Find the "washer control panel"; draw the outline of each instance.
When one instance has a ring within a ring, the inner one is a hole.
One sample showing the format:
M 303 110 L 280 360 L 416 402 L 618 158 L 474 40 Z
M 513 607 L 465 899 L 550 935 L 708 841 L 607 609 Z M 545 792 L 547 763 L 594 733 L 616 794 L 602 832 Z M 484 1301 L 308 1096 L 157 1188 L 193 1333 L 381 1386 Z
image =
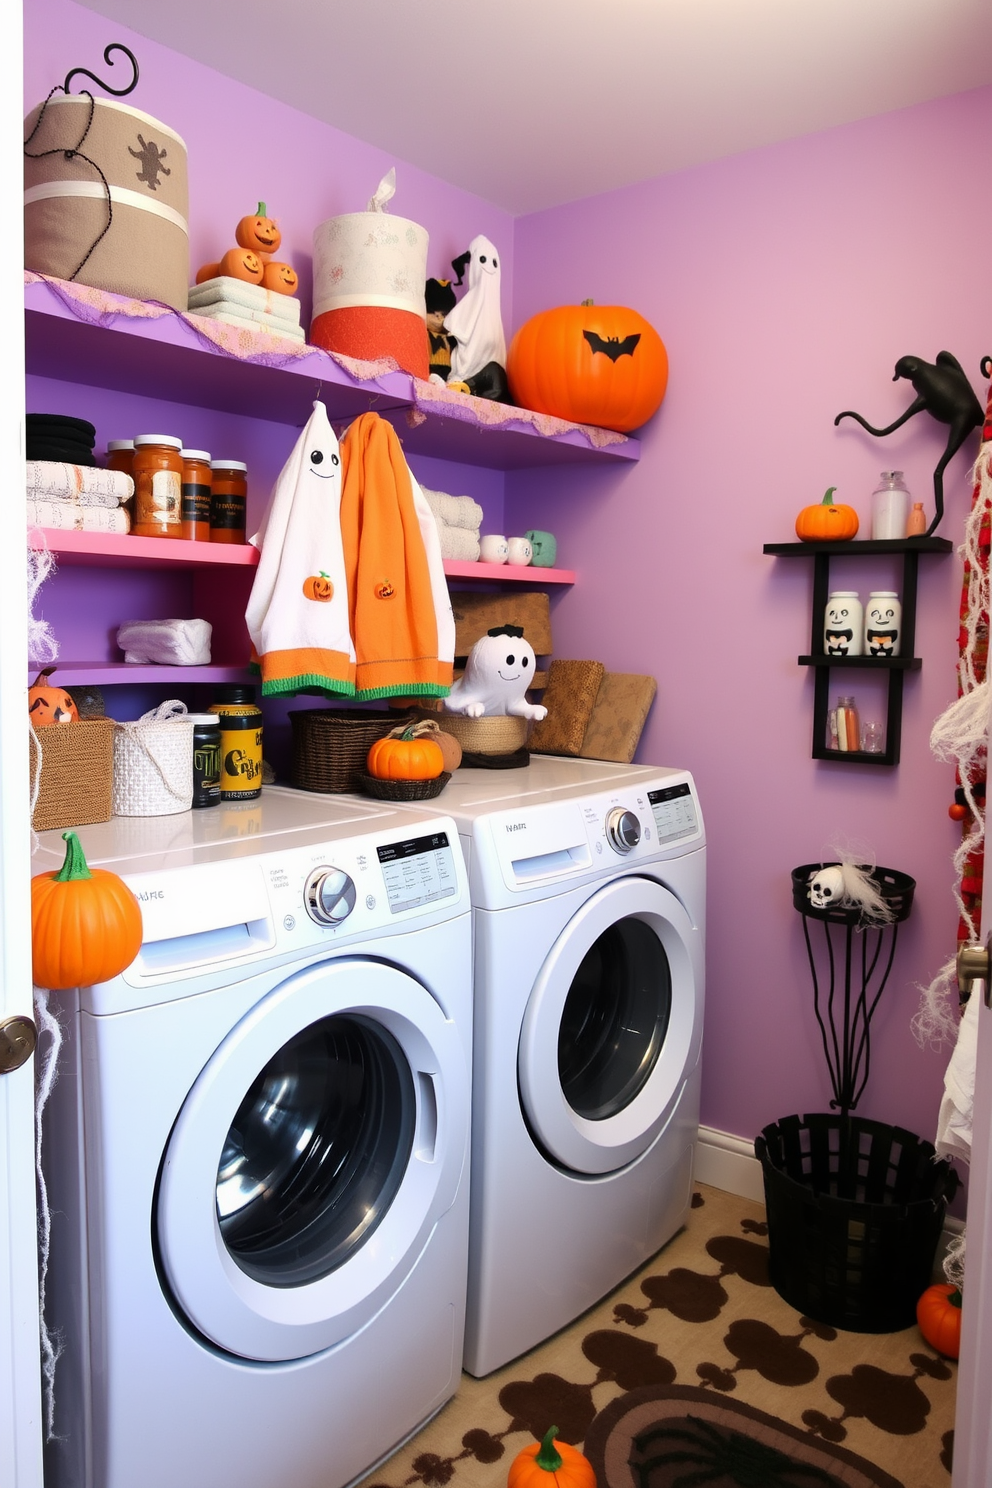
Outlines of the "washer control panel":
M 654 819 L 658 843 L 663 845 L 698 834 L 700 826 L 693 790 L 687 780 L 676 784 L 652 789 L 647 792 L 648 800 Z
M 343 870 L 332 867 L 321 867 L 310 874 L 305 886 L 305 903 L 308 914 L 317 924 L 335 926 L 342 924 L 355 907 L 356 891 L 353 879 Z
M 605 826 L 607 842 L 619 854 L 626 855 L 637 845 L 641 837 L 640 821 L 634 812 L 622 807 L 613 807 L 607 814 Z

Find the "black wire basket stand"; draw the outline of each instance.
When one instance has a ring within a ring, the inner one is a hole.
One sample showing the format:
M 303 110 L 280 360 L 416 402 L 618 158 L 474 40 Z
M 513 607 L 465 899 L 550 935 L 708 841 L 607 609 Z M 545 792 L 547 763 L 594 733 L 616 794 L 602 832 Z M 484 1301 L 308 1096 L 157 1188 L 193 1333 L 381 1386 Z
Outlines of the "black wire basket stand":
M 828 864 L 805 864 L 792 871 L 793 904 L 801 916 L 813 987 L 814 1007 L 833 1092 L 830 1107 L 845 1116 L 856 1109 L 870 1074 L 871 1022 L 892 968 L 900 924 L 910 915 L 916 882 L 904 873 L 878 866 L 869 873 L 893 917 L 881 925 L 866 918 L 860 906 L 819 908 L 809 898 L 810 878 Z

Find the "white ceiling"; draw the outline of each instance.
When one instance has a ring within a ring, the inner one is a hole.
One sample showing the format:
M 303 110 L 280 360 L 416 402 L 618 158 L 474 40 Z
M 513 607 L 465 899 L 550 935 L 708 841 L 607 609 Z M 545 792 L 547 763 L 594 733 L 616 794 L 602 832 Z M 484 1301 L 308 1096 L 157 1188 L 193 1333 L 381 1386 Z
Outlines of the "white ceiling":
M 132 0 L 86 0 L 90 8 L 472 192 L 514 214 L 530 212 L 737 152 L 992 82 L 992 3 L 988 0 L 488 0 Z

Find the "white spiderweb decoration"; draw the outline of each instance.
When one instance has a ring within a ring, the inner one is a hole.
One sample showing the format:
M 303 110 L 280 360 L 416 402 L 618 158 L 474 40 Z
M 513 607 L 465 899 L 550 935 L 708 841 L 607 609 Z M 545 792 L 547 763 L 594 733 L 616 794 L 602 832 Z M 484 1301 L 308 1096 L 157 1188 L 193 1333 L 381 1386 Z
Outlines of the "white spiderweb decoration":
M 54 1388 L 56 1367 L 63 1348 L 62 1338 L 48 1328 L 45 1317 L 46 1290 L 51 1238 L 51 1213 L 42 1163 L 43 1114 L 57 1076 L 58 1060 L 63 1038 L 61 1025 L 49 1005 L 49 991 L 36 986 L 34 990 L 35 1014 L 39 1029 L 39 1039 L 47 1037 L 47 1049 L 36 1065 L 35 1094 L 35 1158 L 38 1199 L 39 1299 L 43 1405 L 45 1420 L 45 1439 L 49 1442 L 55 1439 L 54 1423 L 55 1401 Z
M 40 667 L 49 664 L 57 659 L 59 652 L 59 644 L 48 622 L 34 616 L 34 605 L 39 589 L 55 567 L 54 559 L 46 548 L 33 549 L 29 544 L 27 550 L 28 647 L 28 664 Z

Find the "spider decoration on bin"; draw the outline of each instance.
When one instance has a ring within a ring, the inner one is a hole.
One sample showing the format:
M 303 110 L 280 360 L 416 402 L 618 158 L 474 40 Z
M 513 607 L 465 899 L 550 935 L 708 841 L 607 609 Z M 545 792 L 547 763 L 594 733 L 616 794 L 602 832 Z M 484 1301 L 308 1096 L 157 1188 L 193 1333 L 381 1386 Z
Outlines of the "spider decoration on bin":
M 949 351 L 940 351 L 933 365 L 913 355 L 902 356 L 896 363 L 893 381 L 904 378 L 910 381 L 917 395 L 913 402 L 902 415 L 885 428 L 875 429 L 860 414 L 849 410 L 839 413 L 834 420 L 835 427 L 845 417 L 853 418 L 875 437 L 883 437 L 895 431 L 918 412 L 926 411 L 939 421 L 950 426 L 946 448 L 934 471 L 935 516 L 927 531 L 928 536 L 934 532 L 943 516 L 943 471 L 973 429 L 981 427 L 984 417 L 982 407 L 961 365 Z M 984 358 L 982 364 L 983 376 L 990 358 Z

